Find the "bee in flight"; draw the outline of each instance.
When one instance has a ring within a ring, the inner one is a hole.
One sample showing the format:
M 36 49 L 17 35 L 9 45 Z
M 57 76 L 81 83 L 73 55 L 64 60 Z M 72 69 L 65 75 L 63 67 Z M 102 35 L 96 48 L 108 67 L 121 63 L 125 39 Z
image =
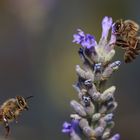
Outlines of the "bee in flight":
M 31 96 L 24 98 L 21 96 L 17 96 L 14 98 L 12 98 L 5 101 L 0 107 L 0 123 L 4 125 L 6 132 L 5 136 L 7 137 L 8 136 L 10 131 L 9 122 L 11 122 L 15 120 L 16 120 L 17 123 L 17 119 L 19 115 L 20 115 L 23 110 L 28 110 L 28 105 L 26 101 L 34 96 Z
M 139 48 L 140 40 L 140 36 L 138 36 L 139 29 L 139 25 L 135 22 L 131 20 L 124 20 L 124 21 L 121 19 L 118 20 L 114 23 L 112 27 L 113 33 L 114 34 L 116 35 L 116 42 L 115 44 L 125 50 L 124 57 L 125 62 L 128 63 L 132 61 L 132 60 L 136 58 L 136 57 L 140 52 L 140 46 Z

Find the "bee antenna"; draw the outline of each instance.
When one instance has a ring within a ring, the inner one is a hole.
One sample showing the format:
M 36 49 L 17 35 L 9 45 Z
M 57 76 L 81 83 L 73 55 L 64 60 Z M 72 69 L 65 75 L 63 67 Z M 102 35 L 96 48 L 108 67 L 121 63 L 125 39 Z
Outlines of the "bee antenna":
M 29 96 L 25 98 L 27 100 L 34 97 L 35 96 Z

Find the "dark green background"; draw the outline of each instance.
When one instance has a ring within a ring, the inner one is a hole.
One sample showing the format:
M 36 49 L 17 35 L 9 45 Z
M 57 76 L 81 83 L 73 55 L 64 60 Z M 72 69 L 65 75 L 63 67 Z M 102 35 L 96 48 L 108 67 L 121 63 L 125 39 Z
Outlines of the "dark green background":
M 75 65 L 80 63 L 79 57 L 77 54 L 78 47 L 71 42 L 73 38 L 72 36 L 76 31 L 77 28 L 81 28 L 86 32 L 95 35 L 96 39 L 99 40 L 101 33 L 101 21 L 104 16 L 110 16 L 115 20 L 120 18 L 127 19 L 132 19 L 136 21 L 140 24 L 140 19 L 139 8 L 140 2 L 137 0 L 1 0 L 0 3 L 0 103 L 2 104 L 6 99 L 20 95 L 25 96 L 34 95 L 35 97 L 29 102 L 30 108 L 29 112 L 24 112 L 19 119 L 19 124 L 11 123 L 12 131 L 9 140 L 61 140 L 63 139 L 68 140 L 69 138 L 61 133 L 62 124 L 64 120 L 69 120 L 69 116 L 73 111 L 68 104 L 71 99 L 77 99 L 76 92 L 73 90 L 72 85 L 76 80 Z M 116 72 L 110 80 L 109 85 L 116 85 L 117 89 L 115 95 L 119 105 L 115 114 L 115 119 L 116 125 L 113 132 L 120 132 L 122 140 L 139 140 L 140 120 L 140 70 L 140 55 L 133 63 L 126 65 L 123 62 L 118 72 Z M 123 60 L 122 51 L 117 49 L 115 60 Z M 4 134 L 4 130 L 1 125 L 0 130 L 1 140 Z

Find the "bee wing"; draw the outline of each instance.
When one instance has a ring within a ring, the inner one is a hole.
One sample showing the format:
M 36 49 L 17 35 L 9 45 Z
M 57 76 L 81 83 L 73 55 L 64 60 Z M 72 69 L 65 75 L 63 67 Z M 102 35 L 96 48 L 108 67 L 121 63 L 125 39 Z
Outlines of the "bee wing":
M 135 21 L 131 20 L 126 20 L 123 22 L 129 26 L 129 27 L 137 32 L 139 30 L 139 26 Z

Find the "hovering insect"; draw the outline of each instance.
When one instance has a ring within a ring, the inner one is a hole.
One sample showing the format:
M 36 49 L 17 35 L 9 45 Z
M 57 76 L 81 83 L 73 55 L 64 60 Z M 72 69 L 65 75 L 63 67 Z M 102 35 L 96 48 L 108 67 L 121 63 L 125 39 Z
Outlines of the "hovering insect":
M 26 101 L 34 96 L 31 96 L 24 98 L 21 96 L 17 96 L 14 98 L 12 98 L 5 101 L 0 107 L 0 123 L 4 125 L 6 132 L 5 136 L 7 137 L 8 136 L 10 131 L 9 122 L 11 122 L 15 120 L 16 120 L 17 123 L 17 119 L 19 115 L 20 115 L 23 110 L 28 110 L 28 105 Z
M 128 63 L 132 61 L 132 60 L 136 58 L 136 57 L 140 52 L 140 46 L 139 48 L 140 40 L 140 36 L 138 36 L 139 29 L 139 25 L 135 22 L 131 20 L 124 20 L 124 21 L 121 19 L 118 20 L 114 23 L 112 27 L 113 31 L 113 34 L 117 35 L 116 36 L 116 45 L 121 47 L 121 48 L 125 50 L 124 57 L 125 62 Z

